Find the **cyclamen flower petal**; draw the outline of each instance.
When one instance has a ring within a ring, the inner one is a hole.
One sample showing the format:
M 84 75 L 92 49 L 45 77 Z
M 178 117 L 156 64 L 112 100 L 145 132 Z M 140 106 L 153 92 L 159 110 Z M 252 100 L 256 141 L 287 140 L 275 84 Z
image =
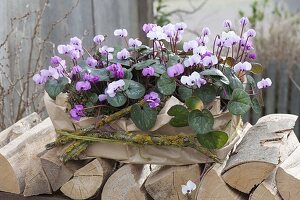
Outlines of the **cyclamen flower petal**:
M 175 26 L 175 30 L 178 31 L 182 31 L 187 28 L 187 25 L 185 23 L 181 22 L 180 23 L 176 23 Z
M 249 22 L 248 18 L 246 17 L 242 17 L 240 20 L 240 24 L 243 26 L 247 25 Z
M 197 37 L 196 40 L 197 41 L 199 46 L 205 46 L 205 44 L 209 42 L 209 37 L 208 36 L 204 36 L 204 38 L 202 35 L 201 37 Z
M 143 30 L 145 33 L 149 33 L 147 32 L 152 31 L 153 27 L 156 27 L 158 25 L 149 23 L 148 24 L 144 24 L 143 26 Z
M 122 64 L 117 63 L 115 64 L 113 64 L 107 67 L 106 69 L 112 73 L 115 78 L 123 78 L 125 74 L 123 69 L 121 65 Z
M 51 56 L 50 62 L 52 65 L 57 66 L 59 65 L 62 60 L 61 58 L 57 56 L 53 56 L 52 58 Z
M 233 31 L 228 31 L 230 32 L 225 33 L 227 32 L 222 32 L 221 41 L 222 44 L 221 45 L 225 47 L 231 48 L 231 47 L 239 42 L 241 38 Z
M 209 28 L 207 27 L 206 27 L 202 29 L 202 34 L 203 36 L 207 36 L 211 34 L 211 32 Z
M 81 90 L 86 91 L 90 89 L 91 89 L 91 85 L 89 81 L 80 81 L 76 83 L 76 90 L 79 91 L 83 91 Z
M 155 26 L 151 32 L 150 30 L 147 34 L 147 37 L 151 40 L 162 40 L 167 38 L 167 36 L 163 31 L 161 27 L 156 26 L 156 28 Z
M 153 67 L 147 67 L 143 69 L 142 72 L 143 76 L 154 76 L 154 73 L 155 71 Z
M 201 62 L 201 57 L 197 54 L 195 54 L 191 56 L 186 60 L 185 59 L 184 64 L 187 68 L 188 67 L 202 63 Z
M 77 74 L 81 72 L 82 70 L 82 68 L 78 65 L 74 66 L 73 66 L 71 70 L 70 75 L 72 77 Z
M 114 31 L 114 35 L 116 36 L 123 37 L 127 37 L 128 33 L 126 29 L 117 29 Z
M 129 46 L 136 48 L 141 46 L 142 44 L 142 42 L 136 38 L 137 39 L 130 38 L 128 42 Z
M 49 70 L 43 69 L 40 71 L 41 76 L 45 78 L 46 78 L 46 79 L 51 77 L 51 72 L 50 74 Z
M 193 41 L 184 42 L 183 46 L 183 50 L 186 52 L 191 51 L 193 51 L 194 48 L 198 47 L 198 42 L 195 40 L 191 40 Z
M 249 59 L 254 60 L 257 58 L 256 54 L 254 53 L 250 53 L 248 56 Z
M 99 76 L 90 74 L 89 73 L 85 73 L 83 79 L 86 81 L 88 81 L 92 83 L 95 83 L 100 80 Z
M 80 46 L 81 48 L 82 44 L 82 42 L 78 37 L 74 37 L 70 39 L 70 44 L 74 46 Z
M 110 97 L 114 97 L 118 91 L 122 91 L 123 89 L 123 87 L 125 84 L 124 80 L 117 80 L 119 81 L 114 81 L 109 84 L 108 85 L 107 89 L 106 90 L 106 94 Z
M 182 84 L 190 86 L 197 86 L 199 88 L 203 85 L 207 84 L 206 83 L 206 80 L 202 78 L 201 77 L 199 73 L 198 72 L 194 72 L 189 76 L 182 76 L 180 81 L 181 81 Z
M 108 57 L 109 60 L 113 59 L 113 55 L 110 53 L 114 51 L 114 48 L 108 47 L 109 46 L 104 46 L 100 48 L 99 47 L 99 52 L 103 55 L 109 56 Z
M 150 108 L 154 108 L 158 106 L 159 106 L 160 102 L 160 98 L 158 93 L 154 92 L 150 92 L 150 93 L 144 96 L 144 99 L 148 104 Z
M 176 64 L 172 66 L 167 68 L 167 73 L 169 77 L 175 77 L 184 73 L 184 66 L 182 64 L 178 63 L 179 64 Z
M 58 79 L 60 76 L 60 75 L 57 69 L 50 66 L 49 65 L 48 70 L 49 72 L 54 79 Z
M 252 65 L 248 62 L 247 61 L 243 63 L 241 62 L 237 63 L 234 67 L 234 72 L 237 73 L 241 72 L 242 71 L 250 71 L 252 69 Z
M 97 66 L 98 61 L 96 60 L 92 57 L 88 57 L 86 60 L 86 64 L 91 67 L 94 68 Z
M 80 51 L 73 49 L 75 50 L 71 50 L 69 53 L 69 54 L 71 58 L 71 59 L 76 60 L 78 60 L 81 56 L 81 55 Z
M 168 38 L 172 38 L 175 37 L 176 33 L 175 26 L 172 24 L 168 24 L 162 27 L 163 28 L 163 32 L 165 33 Z
M 57 49 L 60 54 L 68 54 L 72 49 L 73 51 L 74 47 L 70 45 L 58 45 Z
M 102 35 L 96 35 L 93 39 L 94 42 L 99 45 L 105 40 L 105 37 Z
M 119 52 L 117 54 L 117 58 L 120 60 L 125 60 L 129 58 L 130 54 L 126 48 L 123 49 Z
M 105 94 L 100 94 L 98 97 L 99 101 L 102 102 L 106 100 L 107 99 L 107 95 Z
M 232 22 L 229 20 L 225 20 L 223 23 L 224 28 L 232 29 L 231 28 L 232 26 Z
M 210 56 L 205 56 L 202 61 L 203 66 L 207 67 L 208 66 L 212 66 L 217 64 L 218 62 L 218 60 L 216 56 L 214 55 Z
M 203 55 L 208 51 L 206 46 L 200 46 L 193 49 L 193 54 L 197 54 L 201 56 Z
M 245 38 L 254 37 L 256 36 L 256 31 L 254 29 L 250 29 L 246 31 L 243 35 Z
M 84 111 L 83 105 L 79 104 L 78 104 L 74 106 L 75 107 L 70 110 L 70 115 L 73 120 L 79 121 L 81 117 L 84 117 L 85 116 L 83 111 Z
M 260 89 L 266 88 L 271 86 L 272 84 L 272 82 L 270 78 L 265 78 L 267 79 L 263 79 L 257 83 L 257 87 Z
M 189 194 L 196 189 L 196 184 L 193 182 L 189 180 L 186 185 L 181 185 L 182 189 L 182 192 L 184 195 Z
M 41 85 L 46 84 L 44 83 L 48 80 L 44 78 L 46 77 L 44 77 L 39 74 L 35 74 L 32 78 L 35 83 L 36 84 Z

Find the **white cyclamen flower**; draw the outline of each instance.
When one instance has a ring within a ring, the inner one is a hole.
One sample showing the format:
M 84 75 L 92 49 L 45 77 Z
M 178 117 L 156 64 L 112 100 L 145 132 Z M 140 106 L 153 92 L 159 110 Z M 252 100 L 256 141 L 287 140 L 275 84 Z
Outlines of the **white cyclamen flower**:
M 186 185 L 181 185 L 182 188 L 182 192 L 184 195 L 189 194 L 196 189 L 196 184 L 190 180 L 189 180 Z

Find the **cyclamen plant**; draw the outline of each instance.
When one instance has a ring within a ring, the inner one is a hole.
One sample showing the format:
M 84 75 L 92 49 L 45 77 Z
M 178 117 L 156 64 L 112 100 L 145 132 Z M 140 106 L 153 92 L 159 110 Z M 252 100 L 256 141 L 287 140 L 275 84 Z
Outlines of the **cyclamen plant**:
M 78 120 L 82 117 L 96 117 L 100 118 L 114 113 L 126 107 L 132 106 L 130 116 L 132 120 L 139 129 L 146 131 L 152 128 L 155 124 L 158 112 L 170 96 L 174 96 L 182 101 L 185 105 L 174 105 L 167 113 L 173 117 L 170 122 L 171 126 L 179 127 L 190 126 L 197 135 L 199 142 L 204 146 L 210 148 L 219 148 L 227 142 L 227 134 L 220 131 L 213 131 L 214 117 L 208 109 L 209 104 L 219 95 L 223 111 L 227 110 L 234 115 L 243 115 L 252 107 L 255 112 L 259 112 L 261 104 L 261 89 L 270 87 L 272 83 L 268 77 L 256 83 L 251 76 L 262 72 L 262 66 L 254 61 L 256 57 L 253 44 L 253 38 L 257 35 L 254 29 L 245 30 L 249 21 L 244 16 L 240 21 L 241 30 L 239 34 L 235 32 L 230 20 L 224 20 L 224 31 L 219 35 L 215 36 L 211 42 L 212 49 L 208 50 L 210 32 L 209 28 L 204 28 L 199 36 L 194 40 L 184 42 L 181 49 L 182 36 L 187 25 L 183 23 L 169 24 L 162 27 L 155 24 L 144 24 L 143 30 L 152 43 L 151 47 L 144 45 L 138 38 L 128 38 L 128 33 L 126 29 L 118 29 L 113 32 L 125 45 L 121 49 L 113 48 L 104 44 L 106 36 L 102 35 L 95 36 L 93 40 L 96 46 L 96 51 L 92 52 L 86 49 L 79 38 L 75 37 L 71 38 L 69 44 L 59 45 L 57 49 L 60 56 L 52 56 L 48 69 L 44 69 L 32 77 L 34 82 L 41 85 L 45 84 L 45 90 L 53 100 L 62 92 L 68 92 L 69 113 L 72 119 Z M 208 134 L 223 139 L 222 142 L 205 142 Z

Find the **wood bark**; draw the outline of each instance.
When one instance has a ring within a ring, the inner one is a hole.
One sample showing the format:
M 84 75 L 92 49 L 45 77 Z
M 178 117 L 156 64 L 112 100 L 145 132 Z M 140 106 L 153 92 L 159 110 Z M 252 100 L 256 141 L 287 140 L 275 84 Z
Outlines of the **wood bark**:
M 280 164 L 276 173 L 276 181 L 278 190 L 283 199 L 288 200 L 297 200 L 299 199 L 300 189 L 300 147 L 299 147 L 281 164 Z
M 251 128 L 236 149 L 231 155 L 222 173 L 223 180 L 232 187 L 244 193 L 248 193 L 256 186 L 269 176 L 279 163 L 289 156 L 299 145 L 297 138 L 293 132 L 293 128 L 298 116 L 285 114 L 276 114 L 278 115 L 264 116 L 256 125 Z
M 196 195 L 198 200 L 224 199 L 224 197 L 231 200 L 240 200 L 247 199 L 247 196 L 238 191 L 233 189 L 227 185 L 224 181 L 221 176 L 221 173 L 225 166 L 228 158 L 222 163 L 223 164 L 217 163 L 213 164 L 211 168 L 206 172 L 202 179 L 200 183 L 197 191 L 197 195 Z M 236 144 L 234 148 L 240 143 L 242 139 L 247 133 L 247 132 L 252 126 L 252 125 L 248 123 L 244 125 L 242 133 L 240 135 L 240 139 Z
M 54 142 L 56 135 L 51 120 L 48 118 L 42 122 L 32 128 L 11 142 L 0 149 L 0 171 L 3 173 L 0 173 L 0 191 L 15 193 L 23 193 L 25 186 L 25 175 L 28 170 L 33 167 L 31 161 L 32 159 L 36 158 L 39 154 L 45 150 L 45 145 L 50 142 Z
M 1 148 L 17 137 L 19 136 L 34 126 L 41 122 L 41 120 L 40 116 L 36 113 L 35 112 L 23 118 L 11 126 L 4 130 L 0 133 L 0 148 Z
M 278 192 L 275 179 L 275 174 L 277 170 L 277 168 L 276 168 L 269 177 L 260 184 L 259 185 L 250 195 L 249 200 L 282 200 L 282 199 Z
M 145 200 L 149 199 L 146 191 L 144 187 L 144 183 L 150 173 L 150 165 L 138 165 L 126 164 L 115 172 L 107 181 L 103 188 L 102 195 L 103 200 L 109 199 L 128 200 Z
M 69 181 L 62 186 L 60 190 L 67 196 L 71 198 L 72 199 L 88 199 L 94 196 L 98 191 L 102 189 L 102 187 L 106 181 L 109 176 L 112 172 L 114 161 L 98 158 L 79 169 L 74 173 L 74 177 Z
M 57 191 L 63 185 L 72 178 L 76 170 L 80 169 L 82 167 L 86 164 L 86 161 L 82 160 L 81 161 L 77 160 L 72 160 L 66 163 L 63 163 L 60 159 L 61 154 L 63 150 L 63 147 L 57 147 L 47 151 L 45 154 L 40 157 L 42 165 L 42 167 L 48 179 L 50 184 L 53 191 Z
M 190 195 L 184 195 L 181 189 L 181 185 L 185 185 L 189 180 L 193 181 L 198 186 L 201 172 L 200 171 L 200 167 L 197 163 L 193 165 L 181 166 L 163 166 L 158 170 L 151 173 L 145 184 L 145 187 L 147 191 L 154 200 L 177 199 L 183 200 L 192 199 L 196 199 L 196 191 L 192 191 Z

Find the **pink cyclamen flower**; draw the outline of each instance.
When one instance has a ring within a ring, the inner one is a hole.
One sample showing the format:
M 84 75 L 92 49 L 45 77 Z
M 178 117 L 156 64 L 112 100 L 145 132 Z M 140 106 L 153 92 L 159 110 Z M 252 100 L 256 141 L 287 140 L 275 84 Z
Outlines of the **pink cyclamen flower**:
M 117 59 L 121 60 L 125 60 L 129 58 L 130 56 L 130 54 L 126 48 L 123 49 L 119 52 L 117 54 Z
M 169 77 L 175 77 L 184 73 L 184 66 L 182 64 L 178 63 L 172 66 L 167 68 L 167 73 Z
M 100 94 L 98 97 L 99 101 L 102 102 L 106 100 L 107 99 L 107 95 L 105 94 Z
M 79 104 L 78 104 L 74 106 L 75 107 L 70 110 L 70 115 L 73 120 L 79 121 L 81 117 L 82 117 L 86 116 L 84 114 L 84 109 L 83 105 Z
M 45 84 L 47 80 L 46 77 L 45 77 L 40 74 L 35 74 L 32 78 L 35 83 L 36 84 L 41 85 Z
M 202 37 L 197 37 L 196 40 L 197 41 L 199 46 L 205 46 L 205 44 L 209 42 L 209 37 L 207 36 L 200 36 Z
M 272 82 L 270 78 L 265 78 L 267 79 L 262 79 L 261 81 L 257 82 L 257 87 L 260 89 L 266 88 L 271 86 L 272 84 Z
M 231 29 L 232 27 L 232 22 L 229 20 L 225 20 L 223 23 L 224 28 L 226 28 Z
M 147 23 L 149 24 L 144 24 L 142 29 L 143 29 L 144 32 L 147 33 L 150 31 L 152 31 L 153 27 L 158 26 L 155 24 Z
M 121 80 L 110 82 L 112 83 L 108 84 L 108 86 L 106 90 L 106 94 L 110 97 L 114 97 L 115 96 L 117 92 L 122 91 L 125 84 L 124 80 L 121 79 Z
M 254 53 L 250 53 L 248 56 L 249 59 L 254 60 L 257 58 L 256 54 Z
M 90 67 L 95 68 L 97 65 L 98 61 L 92 57 L 88 57 L 86 60 L 86 64 Z
M 130 46 L 134 48 L 140 47 L 142 44 L 142 42 L 136 38 L 137 39 L 130 38 L 128 42 L 129 46 Z
M 77 60 L 81 57 L 81 52 L 78 50 L 73 49 L 73 51 L 72 49 L 69 53 L 69 56 L 72 58 L 70 59 Z
M 58 72 L 57 68 L 54 68 L 50 66 L 49 65 L 48 70 L 49 72 L 54 79 L 58 79 L 60 77 L 60 73 Z
M 86 91 L 91 89 L 91 85 L 89 81 L 80 81 L 76 83 L 76 90 L 79 91 Z
M 102 35 L 96 35 L 93 39 L 94 42 L 98 45 L 100 45 L 105 39 L 106 38 Z
M 86 81 L 88 81 L 92 83 L 95 83 L 100 80 L 100 77 L 96 75 L 88 74 L 90 73 L 85 73 L 83 79 Z
M 110 71 L 115 78 L 124 78 L 124 76 L 125 74 L 121 64 L 117 63 L 111 65 L 105 68 L 109 71 Z
M 81 47 L 82 45 L 82 41 L 77 37 L 74 37 L 70 38 L 70 45 L 77 46 Z
M 254 29 L 250 29 L 246 31 L 243 35 L 245 38 L 254 37 L 256 36 L 256 31 Z
M 103 55 L 108 56 L 109 61 L 110 60 L 113 59 L 113 55 L 111 54 L 114 50 L 114 48 L 106 46 L 102 46 L 104 47 L 99 48 L 99 52 Z
M 196 65 L 201 63 L 201 57 L 197 54 L 195 54 L 189 57 L 189 58 L 184 61 L 184 66 L 188 67 Z
M 183 46 L 183 50 L 186 52 L 191 51 L 193 51 L 194 48 L 198 47 L 198 42 L 195 40 L 191 40 L 193 41 L 184 42 Z
M 202 29 L 202 34 L 203 36 L 207 36 L 211 34 L 211 32 L 209 28 L 207 27 L 206 27 Z
M 249 22 L 248 18 L 247 17 L 243 17 L 240 19 L 240 23 L 242 26 L 246 26 Z
M 184 31 L 185 28 L 186 30 L 187 26 L 185 23 L 181 22 L 177 23 L 175 25 L 175 30 L 178 31 Z
M 252 65 L 248 62 L 247 61 L 245 62 L 240 62 L 235 65 L 234 68 L 233 67 L 235 73 L 238 73 L 242 71 L 244 72 L 245 71 L 250 71 L 252 69 Z
M 147 67 L 142 70 L 143 77 L 144 76 L 154 76 L 154 72 L 155 72 L 154 68 L 150 66 L 151 67 Z
M 182 76 L 180 81 L 181 81 L 182 84 L 190 86 L 197 86 L 199 88 L 203 85 L 205 85 L 207 83 L 205 79 L 204 80 L 198 72 L 193 72 L 191 75 L 187 76 Z
M 231 48 L 234 45 L 238 43 L 241 39 L 234 31 L 231 31 L 227 32 L 222 32 L 221 39 L 221 45 L 225 47 Z
M 202 61 L 203 66 L 207 67 L 208 66 L 210 67 L 217 64 L 218 62 L 218 60 L 216 56 L 214 55 L 210 55 L 212 56 L 205 56 Z
M 172 24 L 168 24 L 162 27 L 163 31 L 169 39 L 175 37 L 176 33 L 175 26 Z
M 60 54 L 69 54 L 70 51 L 74 49 L 74 47 L 70 45 L 58 45 L 57 49 Z
M 152 30 L 147 33 L 147 37 L 151 40 L 160 40 L 167 39 L 167 35 L 163 32 L 163 29 L 159 26 L 157 26 L 152 29 L 154 30 Z
M 126 29 L 117 29 L 114 31 L 114 35 L 116 36 L 123 37 L 127 37 L 128 33 Z
M 78 65 L 75 66 L 73 66 L 71 70 L 70 75 L 72 77 L 77 74 L 78 74 L 82 71 L 84 70 Z
M 160 102 L 160 98 L 158 93 L 154 92 L 150 92 L 150 93 L 144 96 L 144 99 L 148 104 L 150 108 L 154 108 L 158 106 L 159 106 Z
M 54 57 L 51 57 L 50 61 L 51 65 L 56 66 L 58 66 L 62 60 L 61 58 L 57 56 L 52 56 Z

